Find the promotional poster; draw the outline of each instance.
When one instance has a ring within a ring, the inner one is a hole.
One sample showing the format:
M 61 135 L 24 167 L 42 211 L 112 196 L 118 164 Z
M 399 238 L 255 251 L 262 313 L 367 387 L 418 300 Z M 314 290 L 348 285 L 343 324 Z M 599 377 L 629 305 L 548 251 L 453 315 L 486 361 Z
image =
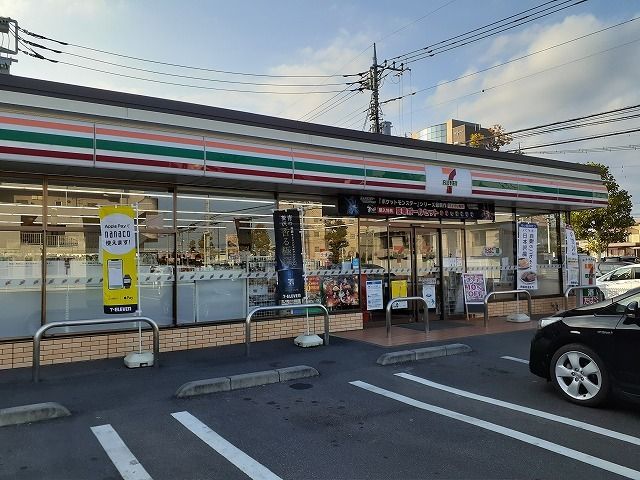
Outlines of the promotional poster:
M 304 297 L 304 276 L 302 250 L 301 227 L 299 210 L 294 209 L 275 211 L 273 215 L 275 236 L 275 253 L 278 290 L 278 299 L 280 304 L 292 304 L 301 303 Z
M 537 240 L 538 228 L 537 224 L 529 223 L 518 223 L 518 240 L 517 277 L 517 289 L 538 290 L 537 260 Z
M 100 207 L 99 211 L 101 234 L 101 241 L 100 245 L 103 268 L 103 305 L 105 314 L 122 314 L 133 313 L 138 310 L 138 300 L 136 252 L 135 212 L 131 206 L 108 206 Z

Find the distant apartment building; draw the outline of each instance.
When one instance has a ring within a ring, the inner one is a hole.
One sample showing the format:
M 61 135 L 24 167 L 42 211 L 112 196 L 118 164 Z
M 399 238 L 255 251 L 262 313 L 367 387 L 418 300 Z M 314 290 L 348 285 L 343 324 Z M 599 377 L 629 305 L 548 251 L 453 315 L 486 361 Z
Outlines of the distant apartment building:
M 445 123 L 433 125 L 412 134 L 412 138 L 427 141 L 438 142 L 443 143 L 464 145 L 469 143 L 472 133 L 480 133 L 487 137 L 491 135 L 487 128 L 482 128 L 480 124 L 453 119 L 449 119 Z
M 627 231 L 627 237 L 625 242 L 611 243 L 608 246 L 606 256 L 640 256 L 640 219 L 636 219 L 636 225 L 628 228 Z

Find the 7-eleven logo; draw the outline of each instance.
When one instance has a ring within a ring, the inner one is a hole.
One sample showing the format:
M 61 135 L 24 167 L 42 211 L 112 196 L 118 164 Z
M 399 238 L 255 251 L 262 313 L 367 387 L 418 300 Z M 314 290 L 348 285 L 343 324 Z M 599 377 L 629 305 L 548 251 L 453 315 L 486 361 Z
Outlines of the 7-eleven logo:
M 453 192 L 453 187 L 458 185 L 458 182 L 454 179 L 457 173 L 457 169 L 452 169 L 449 173 L 448 178 L 442 180 L 443 185 L 446 186 L 446 193 L 448 194 L 452 194 Z
M 425 169 L 426 179 L 426 188 L 427 192 L 436 195 L 445 195 L 461 197 L 472 196 L 472 184 L 471 173 L 468 169 L 453 167 L 447 167 L 431 165 L 427 165 Z

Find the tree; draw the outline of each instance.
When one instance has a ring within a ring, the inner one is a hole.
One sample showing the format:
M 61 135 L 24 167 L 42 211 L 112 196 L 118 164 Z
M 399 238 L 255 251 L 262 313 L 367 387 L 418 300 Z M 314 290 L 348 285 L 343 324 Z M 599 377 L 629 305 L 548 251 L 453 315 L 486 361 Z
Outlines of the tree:
M 506 133 L 503 127 L 499 124 L 495 124 L 487 129 L 489 134 L 486 138 L 484 134 L 477 132 L 471 134 L 469 144 L 471 147 L 478 148 L 482 148 L 495 151 L 499 151 L 501 147 L 510 144 L 513 139 L 512 135 Z
M 630 194 L 626 190 L 621 189 L 607 166 L 591 162 L 587 164 L 597 168 L 607 189 L 609 198 L 607 207 L 573 212 L 571 214 L 571 222 L 578 239 L 585 240 L 589 250 L 595 252 L 599 261 L 602 253 L 610 243 L 626 241 L 627 229 L 636 223 L 631 215 L 632 203 Z
M 347 227 L 342 220 L 326 220 L 325 223 L 326 228 L 325 232 L 325 241 L 327 242 L 328 248 L 331 254 L 330 259 L 333 264 L 338 264 L 341 259 L 341 250 L 350 244 L 347 239 Z
M 253 255 L 264 256 L 269 255 L 271 248 L 271 240 L 264 224 L 256 224 L 256 228 L 251 231 L 251 248 Z
M 485 138 L 483 134 L 478 132 L 476 132 L 471 134 L 470 138 L 469 145 L 470 146 L 474 148 L 485 148 Z
M 499 124 L 495 124 L 488 129 L 490 133 L 490 137 L 487 139 L 487 143 L 485 148 L 496 151 L 499 151 L 501 147 L 507 145 L 511 143 L 513 139 L 512 135 L 506 133 L 503 127 Z

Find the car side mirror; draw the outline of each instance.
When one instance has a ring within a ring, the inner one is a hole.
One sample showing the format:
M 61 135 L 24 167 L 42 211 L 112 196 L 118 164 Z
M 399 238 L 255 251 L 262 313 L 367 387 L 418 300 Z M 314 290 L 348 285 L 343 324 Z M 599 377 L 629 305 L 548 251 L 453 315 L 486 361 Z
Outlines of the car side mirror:
M 634 301 L 629 303 L 626 307 L 625 311 L 625 315 L 628 319 L 637 320 L 635 321 L 640 320 L 640 307 L 637 301 Z

